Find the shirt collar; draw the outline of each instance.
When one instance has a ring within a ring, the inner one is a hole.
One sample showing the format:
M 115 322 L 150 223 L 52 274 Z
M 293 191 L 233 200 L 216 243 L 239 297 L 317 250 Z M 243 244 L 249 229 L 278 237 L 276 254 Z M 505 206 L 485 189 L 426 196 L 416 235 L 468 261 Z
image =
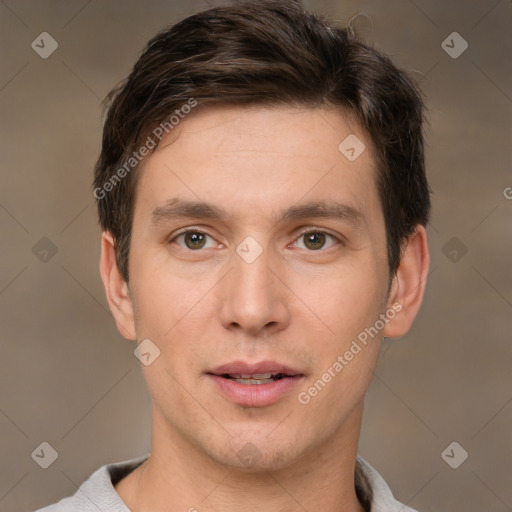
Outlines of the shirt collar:
M 367 512 L 416 512 L 395 499 L 389 487 L 382 477 L 371 465 L 358 455 L 356 459 L 355 472 L 355 485 L 357 497 Z M 117 505 L 114 510 L 121 512 L 129 512 L 114 488 L 115 484 L 144 462 L 150 455 L 146 454 L 144 456 L 113 464 L 108 464 L 97 470 L 83 486 L 87 486 L 90 490 L 94 488 L 96 492 L 100 489 L 111 497 L 111 504 Z

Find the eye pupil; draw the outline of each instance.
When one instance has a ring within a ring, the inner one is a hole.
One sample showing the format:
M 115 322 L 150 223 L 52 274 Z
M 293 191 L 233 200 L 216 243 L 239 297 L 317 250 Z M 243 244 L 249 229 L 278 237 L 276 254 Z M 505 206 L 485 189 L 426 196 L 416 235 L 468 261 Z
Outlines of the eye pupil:
M 319 249 L 324 246 L 325 240 L 325 234 L 321 233 L 310 233 L 306 235 L 304 235 L 306 240 L 306 241 L 305 245 L 309 248 L 315 250 Z
M 195 232 L 188 232 L 190 233 L 186 233 L 184 238 L 186 244 L 188 248 L 192 249 L 196 249 L 201 248 L 204 246 L 205 242 L 205 235 L 201 233 Z M 188 243 L 191 242 L 190 244 Z

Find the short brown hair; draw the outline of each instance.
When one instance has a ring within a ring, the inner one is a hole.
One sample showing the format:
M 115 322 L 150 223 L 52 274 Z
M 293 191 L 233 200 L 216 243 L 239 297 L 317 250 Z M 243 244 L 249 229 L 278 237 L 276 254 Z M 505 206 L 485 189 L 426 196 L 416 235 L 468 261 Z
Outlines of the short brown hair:
M 358 40 L 351 30 L 337 27 L 323 17 L 306 11 L 298 0 L 250 0 L 213 8 L 188 17 L 151 39 L 127 79 L 112 90 L 107 97 L 108 112 L 104 126 L 101 154 L 95 167 L 94 190 L 102 230 L 110 232 L 115 240 L 117 266 L 128 283 L 128 262 L 136 187 L 138 162 L 133 155 L 145 144 L 153 150 L 159 143 L 152 137 L 160 126 L 171 129 L 170 116 L 194 102 L 201 108 L 210 104 L 243 105 L 286 105 L 312 107 L 341 107 L 353 114 L 372 143 L 378 168 L 377 184 L 386 226 L 389 270 L 392 276 L 399 266 L 402 246 L 418 224 L 427 225 L 430 209 L 430 193 L 425 173 L 423 128 L 424 105 L 417 87 L 408 75 L 396 67 L 386 56 Z

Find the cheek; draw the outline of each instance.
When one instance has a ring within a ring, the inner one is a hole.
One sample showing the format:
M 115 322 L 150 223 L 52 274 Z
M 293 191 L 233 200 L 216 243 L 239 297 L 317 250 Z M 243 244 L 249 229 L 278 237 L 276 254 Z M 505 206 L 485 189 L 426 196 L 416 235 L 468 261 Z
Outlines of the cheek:
M 315 344 L 315 366 L 313 374 L 309 380 L 305 398 L 316 404 L 312 407 L 322 408 L 322 414 L 332 415 L 333 422 L 338 421 L 340 416 L 361 400 L 372 378 L 379 356 L 382 331 L 377 332 L 373 329 L 382 311 L 382 302 L 385 297 L 387 281 L 378 274 L 379 265 L 375 262 L 366 264 L 343 273 L 332 279 L 328 287 L 322 287 L 322 293 L 316 294 L 316 309 L 329 330 L 324 330 L 322 337 L 314 337 L 322 341 Z
M 170 380 L 170 374 L 181 382 L 185 382 L 199 373 L 204 356 L 202 352 L 211 337 L 212 327 L 215 322 L 211 291 L 212 283 L 206 280 L 194 279 L 189 275 L 183 278 L 183 273 L 158 272 L 147 265 L 144 270 L 139 269 L 133 295 L 137 336 L 140 341 L 148 337 L 154 342 L 160 351 L 161 356 L 154 362 L 159 370 L 146 366 L 148 383 Z
M 207 290 L 206 285 L 194 280 L 185 272 L 170 272 L 168 267 L 159 264 L 147 256 L 137 258 L 138 254 L 133 256 L 133 272 L 132 295 L 135 312 L 138 337 L 142 336 L 164 340 L 171 336 L 176 327 L 181 321 L 185 321 L 188 315 L 200 298 Z
M 336 271 L 318 281 L 315 293 L 310 292 L 304 298 L 304 302 L 310 304 L 312 309 L 328 328 L 329 338 L 335 346 L 346 343 L 348 339 L 353 339 L 363 329 L 373 324 L 381 311 L 387 288 L 387 282 L 379 272 L 381 268 L 373 261 L 367 261 L 357 265 L 341 267 Z M 309 290 L 306 286 L 303 290 Z
M 369 287 L 367 289 L 345 290 L 330 294 L 329 299 L 323 298 L 323 304 L 329 304 L 329 308 L 324 310 L 326 321 L 334 332 L 320 338 L 320 342 L 315 344 L 315 358 L 314 371 L 302 391 L 302 404 L 308 403 L 312 410 L 318 410 L 318 415 L 323 417 L 326 425 L 338 425 L 355 406 L 360 403 L 371 381 L 378 361 L 380 350 L 381 331 L 372 330 L 382 311 L 375 296 L 375 288 Z

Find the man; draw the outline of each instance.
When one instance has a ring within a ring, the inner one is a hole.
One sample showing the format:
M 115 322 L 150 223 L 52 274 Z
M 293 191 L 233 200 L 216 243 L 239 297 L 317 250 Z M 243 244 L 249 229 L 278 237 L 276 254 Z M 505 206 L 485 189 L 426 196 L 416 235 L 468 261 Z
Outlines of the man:
M 384 56 L 354 39 L 353 35 L 304 10 L 297 1 L 248 1 L 211 9 L 186 19 L 151 39 L 127 80 L 111 93 L 101 154 L 95 169 L 94 194 L 103 231 L 100 269 L 110 307 L 122 336 L 138 343 L 138 352 L 152 401 L 152 442 L 150 455 L 102 467 L 71 497 L 42 510 L 46 512 L 80 510 L 149 512 L 202 511 L 406 511 L 377 472 L 357 454 L 364 399 L 377 363 L 381 340 L 405 335 L 421 306 L 429 262 L 425 228 L 431 204 L 424 166 L 421 97 L 410 79 Z

